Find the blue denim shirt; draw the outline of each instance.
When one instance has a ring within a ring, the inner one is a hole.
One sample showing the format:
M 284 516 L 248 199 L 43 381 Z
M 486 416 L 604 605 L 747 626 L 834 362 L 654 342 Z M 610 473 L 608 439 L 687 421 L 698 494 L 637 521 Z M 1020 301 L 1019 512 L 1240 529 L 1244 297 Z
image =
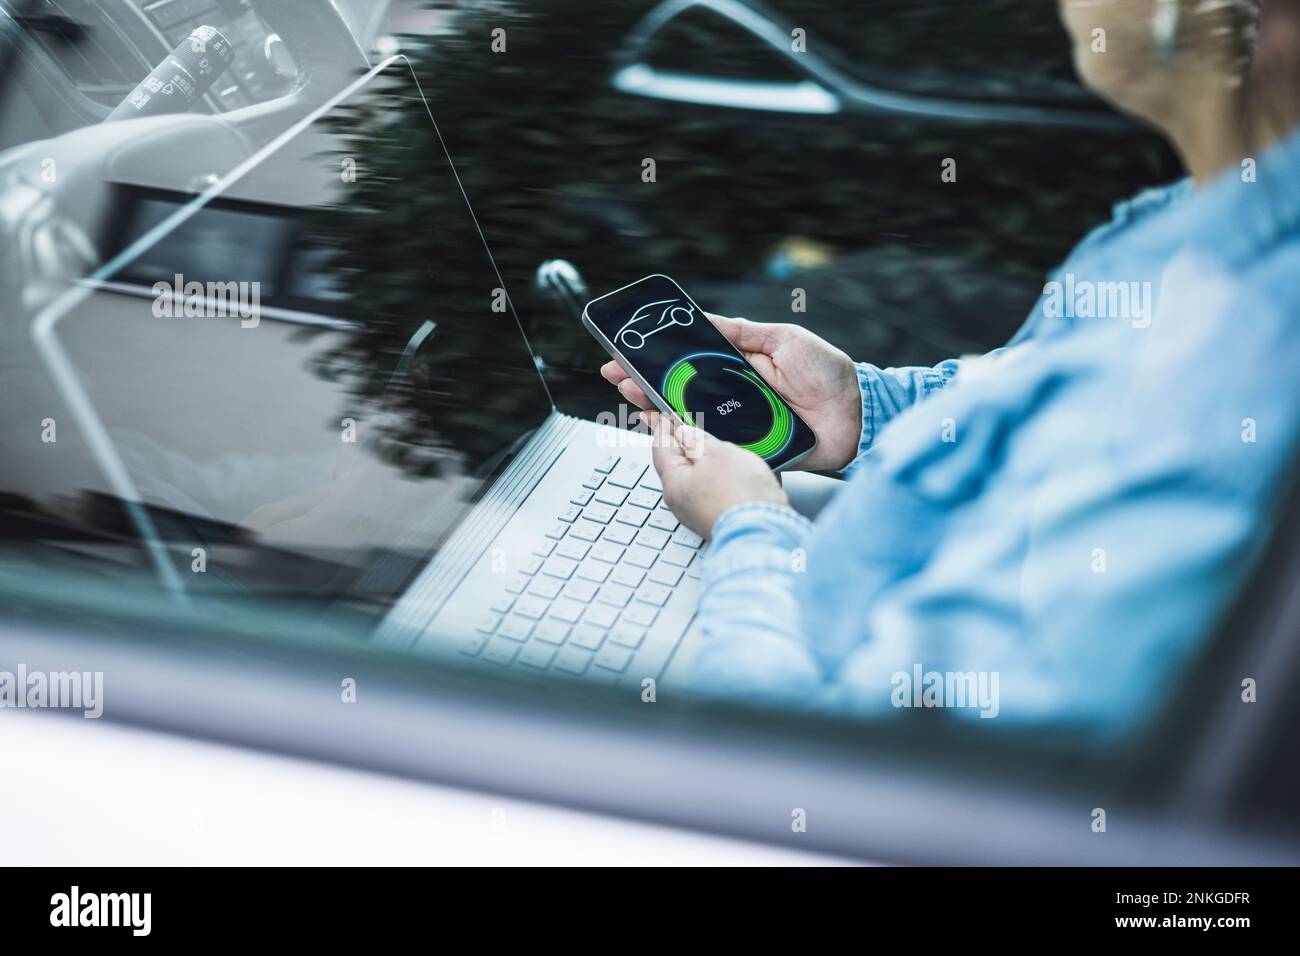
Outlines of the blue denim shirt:
M 690 672 L 698 691 L 881 717 L 903 715 L 897 675 L 940 672 L 996 674 L 1001 722 L 1067 725 L 1097 735 L 1123 731 L 1153 713 L 1251 572 L 1300 445 L 1300 142 L 1300 133 L 1260 155 L 1255 182 L 1234 168 L 1198 191 L 1186 182 L 1131 199 L 1072 253 L 1010 345 L 985 357 L 920 368 L 858 367 L 863 407 L 862 446 L 845 485 L 814 524 L 786 509 L 754 502 L 729 509 L 716 522 L 703 570 L 705 588 L 696 625 L 703 638 Z M 990 708 L 965 707 L 953 714 L 976 718 Z

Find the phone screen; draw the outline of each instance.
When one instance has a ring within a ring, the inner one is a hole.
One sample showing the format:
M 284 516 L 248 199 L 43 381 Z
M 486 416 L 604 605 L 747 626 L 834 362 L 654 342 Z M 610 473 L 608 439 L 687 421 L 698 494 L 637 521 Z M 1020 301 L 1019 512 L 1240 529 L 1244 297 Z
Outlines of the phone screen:
M 585 309 L 586 320 L 608 350 L 653 398 L 685 420 L 719 437 L 756 453 L 776 470 L 806 456 L 817 444 L 814 433 L 729 342 L 678 284 L 664 275 L 652 275 L 590 302 Z

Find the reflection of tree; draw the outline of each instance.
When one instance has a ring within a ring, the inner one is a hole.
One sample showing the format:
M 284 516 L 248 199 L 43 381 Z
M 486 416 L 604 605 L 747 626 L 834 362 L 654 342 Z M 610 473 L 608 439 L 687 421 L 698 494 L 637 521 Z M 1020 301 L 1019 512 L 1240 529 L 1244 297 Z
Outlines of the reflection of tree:
M 968 341 L 998 345 L 1021 319 L 1046 271 L 1124 194 L 1165 174 L 1168 154 L 1132 133 L 1120 141 L 1054 131 L 924 126 L 898 117 L 856 122 L 812 118 L 802 121 L 745 111 L 698 110 L 615 93 L 609 84 L 613 51 L 651 3 L 549 0 L 545 3 L 481 2 L 446 11 L 447 31 L 402 39 L 530 337 L 562 392 L 570 369 L 592 369 L 603 357 L 572 315 L 559 315 L 530 288 L 534 269 L 545 258 L 571 258 L 597 293 L 659 268 L 732 289 L 757 277 L 764 256 L 789 237 L 810 237 L 852 266 L 854 282 L 842 283 L 844 312 L 869 316 L 887 309 L 898 336 L 959 327 Z M 338 263 L 354 301 L 369 303 L 368 332 L 335 355 L 336 369 L 358 375 L 360 395 L 375 398 L 407 336 L 424 316 L 410 316 L 410 302 L 448 303 L 469 296 L 458 314 L 484 310 L 488 298 L 459 232 L 438 227 L 459 212 L 460 197 L 444 188 L 438 145 L 421 102 L 394 94 L 349 117 L 347 127 L 359 166 L 353 201 L 385 210 L 337 239 Z M 960 77 L 987 77 L 946 91 L 961 96 L 1027 91 L 1043 99 L 1072 96 L 1067 46 L 1053 4 L 1005 0 L 919 4 L 913 0 L 773 0 L 772 5 L 824 48 L 833 44 L 858 74 L 919 91 L 943 93 L 948 66 Z M 513 412 L 492 387 L 493 376 L 518 374 L 494 368 L 491 339 L 508 328 L 487 314 L 482 327 L 441 328 L 430 372 L 444 394 L 464 383 L 457 362 L 476 362 L 476 406 L 460 406 L 441 422 L 440 441 L 469 444 L 479 456 L 500 445 L 493 416 Z M 677 68 L 752 77 L 773 69 L 773 55 L 707 17 L 686 14 L 662 45 Z M 402 438 L 416 462 L 431 415 L 409 396 Z M 962 163 L 959 188 L 939 182 L 938 161 L 956 151 Z M 893 303 L 879 293 L 918 286 L 943 286 L 943 298 L 910 293 Z M 429 263 L 475 272 L 461 287 L 436 277 Z M 885 363 L 903 356 L 904 337 L 869 357 Z M 833 330 L 851 352 L 865 341 L 859 329 Z M 659 183 L 640 182 L 642 157 L 656 159 Z M 492 53 L 491 36 L 497 27 L 506 30 L 507 53 Z M 989 286 L 1002 288 L 1008 308 L 989 300 Z M 708 301 L 705 306 L 727 312 L 727 301 Z
M 381 454 L 411 472 L 426 476 L 440 474 L 455 463 L 477 468 L 506 448 L 528 422 L 546 413 L 536 400 L 520 408 L 521 394 L 541 390 L 520 385 L 522 375 L 534 382 L 536 373 L 524 355 L 512 315 L 491 309 L 496 281 L 422 104 L 408 83 L 380 82 L 363 98 L 344 105 L 332 120 L 344 144 L 339 156 L 355 161 L 355 176 L 343 193 L 346 206 L 306 221 L 305 241 L 325 252 L 324 264 L 337 288 L 353 306 L 348 316 L 364 326 L 317 359 L 317 371 L 328 379 L 349 381 L 363 414 L 379 432 Z M 437 329 L 402 377 L 392 375 L 411 335 L 428 319 Z

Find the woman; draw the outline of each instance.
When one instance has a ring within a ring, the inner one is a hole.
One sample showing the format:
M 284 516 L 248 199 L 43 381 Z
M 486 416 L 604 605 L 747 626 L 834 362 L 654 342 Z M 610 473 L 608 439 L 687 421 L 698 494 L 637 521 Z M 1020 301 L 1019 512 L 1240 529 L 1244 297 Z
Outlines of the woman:
M 860 364 L 802 328 L 717 318 L 717 324 L 816 430 L 821 444 L 808 469 L 850 469 L 850 480 L 813 525 L 791 510 L 779 483 L 758 457 L 657 416 L 655 458 L 667 502 L 686 525 L 710 538 L 698 624 L 705 640 L 692 670 L 699 689 L 865 713 L 886 713 L 914 702 L 899 682 L 921 670 L 991 674 L 1001 702 L 959 711 L 1015 721 L 1055 721 L 1098 732 L 1118 731 L 1151 714 L 1249 573 L 1300 444 L 1300 224 L 1300 0 L 1061 0 L 1079 72 L 1087 86 L 1165 134 L 1185 163 L 1188 180 L 1127 202 L 1072 253 L 1011 345 L 975 362 L 948 361 L 933 368 L 882 369 Z M 1115 296 L 1115 290 L 1151 291 L 1151 308 L 1120 315 L 1061 306 L 1066 289 Z M 601 370 L 625 398 L 646 408 L 646 397 L 613 362 Z

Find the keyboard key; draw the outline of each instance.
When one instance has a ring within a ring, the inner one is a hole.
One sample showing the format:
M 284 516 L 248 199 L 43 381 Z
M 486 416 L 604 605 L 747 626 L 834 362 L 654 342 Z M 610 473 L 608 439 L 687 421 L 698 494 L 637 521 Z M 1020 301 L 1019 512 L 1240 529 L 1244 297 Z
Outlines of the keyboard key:
M 636 486 L 647 469 L 646 465 L 636 461 L 630 460 L 620 463 L 609 475 L 608 482 L 619 487 L 630 489 Z
M 564 579 L 571 577 L 578 566 L 576 561 L 554 555 L 546 560 L 542 568 L 542 574 L 549 576 Z
M 627 505 L 617 511 L 616 520 L 620 523 L 640 528 L 645 524 L 651 513 L 649 510 L 631 505 Z
M 681 568 L 659 562 L 647 573 L 650 581 L 670 587 L 676 586 L 681 580 L 683 573 Z
M 558 515 L 560 521 L 570 523 L 577 520 L 582 514 L 582 507 L 575 505 L 571 505 Z
M 547 539 L 533 549 L 533 554 L 543 557 L 549 556 L 556 546 L 556 541 Z
M 649 518 L 647 523 L 649 527 L 671 533 L 678 528 L 679 523 L 675 517 L 668 511 L 661 509 L 657 509 Z
M 561 645 L 569 635 L 570 625 L 552 618 L 548 618 L 536 623 L 534 630 L 534 639 L 555 645 Z
M 688 577 L 698 580 L 702 578 L 701 566 L 701 562 L 697 561 L 688 567 L 686 573 Z
M 590 520 L 603 524 L 608 524 L 614 517 L 616 513 L 616 509 L 608 505 L 593 503 L 587 507 L 584 513 L 584 517 Z
M 590 581 L 574 578 L 565 585 L 564 592 L 565 596 L 581 602 L 590 602 L 598 591 L 598 584 Z
M 609 474 L 620 463 L 620 456 L 616 455 L 610 455 L 602 463 L 595 466 L 595 471 L 604 474 Z
M 602 603 L 622 608 L 626 606 L 631 599 L 634 593 L 631 588 L 615 584 L 606 584 L 597 595 L 597 600 Z
M 664 531 L 650 527 L 642 529 L 638 534 L 636 540 L 637 544 L 657 550 L 661 549 L 669 542 L 670 538 L 668 533 Z
M 554 602 L 550 611 L 550 616 L 564 622 L 575 623 L 586 609 L 586 605 L 562 597 Z
M 503 614 L 509 611 L 515 599 L 513 596 L 507 593 L 497 598 L 491 605 L 491 610 Z
M 482 659 L 487 660 L 505 667 L 512 663 L 519 650 L 519 645 L 498 637 L 492 639 L 487 645 L 482 654 Z
M 498 635 L 519 642 L 525 641 L 531 634 L 533 627 L 532 621 L 522 617 L 516 617 L 512 615 L 505 620 L 498 630 Z
M 631 651 L 611 645 L 606 645 L 606 647 L 597 653 L 594 661 L 597 666 L 620 673 L 624 672 L 631 659 Z
M 665 548 L 662 554 L 663 561 L 682 568 L 688 567 L 695 555 L 695 551 L 676 543 L 672 543 Z
M 556 550 L 556 555 L 573 560 L 581 560 L 586 556 L 591 547 L 589 543 L 584 542 L 580 540 L 567 540 L 559 545 Z
M 585 673 L 590 665 L 593 656 L 590 652 L 571 646 L 566 646 L 557 656 L 554 665 L 556 669 L 580 676 Z
M 594 491 L 602 486 L 605 480 L 605 475 L 598 472 L 593 472 L 583 483 L 583 487 Z
M 546 537 L 556 540 L 562 539 L 569 530 L 569 525 L 563 522 L 559 522 L 545 533 Z
M 577 573 L 578 577 L 588 581 L 603 583 L 609 575 L 611 568 L 609 564 L 600 562 L 593 559 L 589 559 L 583 562 Z
M 654 564 L 658 556 L 657 552 L 635 544 L 628 550 L 624 559 L 625 563 L 641 569 L 648 569 Z
M 644 474 L 640 482 L 640 486 L 662 494 L 662 486 L 661 481 L 656 471 L 651 467 Z
M 549 605 L 548 601 L 535 596 L 523 595 L 516 601 L 514 613 L 534 620 L 540 619 L 545 613 Z
M 613 583 L 634 588 L 640 585 L 645 576 L 645 572 L 634 567 L 624 566 L 618 566 L 611 574 L 609 580 Z
M 658 609 L 646 604 L 634 603 L 623 613 L 623 622 L 646 627 L 653 623 L 658 613 Z
M 550 666 L 557 653 L 556 648 L 533 641 L 525 645 L 518 658 L 520 664 L 543 670 Z
M 513 594 L 518 594 L 523 592 L 530 582 L 530 578 L 522 574 L 514 574 L 507 578 L 504 586 L 505 590 Z
M 604 540 L 612 542 L 619 545 L 627 545 L 631 543 L 637 533 L 635 529 L 629 526 L 616 524 L 608 527 L 605 531 Z
M 690 548 L 698 548 L 703 542 L 703 538 L 689 529 L 683 526 L 678 528 L 672 535 L 672 540 L 677 543 Z
M 592 500 L 593 492 L 589 490 L 583 490 L 573 495 L 570 500 L 570 503 L 580 506 L 585 506 Z
M 639 647 L 645 636 L 645 629 L 625 623 L 621 623 L 610 631 L 609 637 L 612 642 L 633 649 Z
M 602 629 L 606 629 L 612 626 L 617 619 L 619 613 L 616 608 L 603 604 L 594 604 L 588 607 L 583 620 L 585 624 L 591 625 Z
M 584 542 L 594 542 L 600 537 L 604 528 L 603 526 L 584 519 L 576 522 L 573 528 L 571 537 Z
M 644 488 L 640 488 L 630 493 L 629 498 L 629 503 L 648 509 L 652 510 L 659 504 L 661 496 L 658 492 L 654 492 Z
M 539 556 L 531 556 L 523 561 L 519 568 L 520 572 L 527 575 L 533 575 L 539 570 L 544 560 Z
M 548 601 L 554 598 L 560 593 L 563 586 L 562 582 L 544 576 L 534 579 L 528 590 L 528 594 L 537 596 Z
M 594 651 L 598 649 L 605 640 L 605 630 L 601 627 L 582 625 L 574 630 L 571 645 Z
M 671 590 L 665 586 L 649 583 L 640 588 L 636 595 L 637 600 L 660 607 L 664 605 L 671 595 Z
M 603 541 L 591 549 L 590 556 L 594 559 L 612 564 L 617 563 L 622 557 L 626 549 L 622 546 L 613 543 L 608 541 Z
M 460 646 L 461 653 L 471 657 L 477 656 L 484 648 L 488 641 L 488 636 L 481 634 L 475 634 L 462 639 Z
M 622 506 L 628 497 L 628 492 L 624 490 L 611 486 L 607 486 L 595 495 L 596 502 L 616 507 Z

